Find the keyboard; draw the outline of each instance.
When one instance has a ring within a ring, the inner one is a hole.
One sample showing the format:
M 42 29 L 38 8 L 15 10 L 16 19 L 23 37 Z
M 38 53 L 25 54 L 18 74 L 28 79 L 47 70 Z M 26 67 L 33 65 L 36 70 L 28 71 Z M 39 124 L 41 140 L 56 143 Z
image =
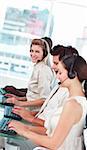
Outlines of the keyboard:
M 4 117 L 9 118 L 20 121 L 22 118 L 18 115 L 12 112 L 13 106 L 5 106 L 4 111 Z
M 5 134 L 12 135 L 16 135 L 17 133 L 15 131 L 11 130 L 8 128 L 8 124 L 10 120 L 9 118 L 3 118 L 0 122 L 0 132 Z

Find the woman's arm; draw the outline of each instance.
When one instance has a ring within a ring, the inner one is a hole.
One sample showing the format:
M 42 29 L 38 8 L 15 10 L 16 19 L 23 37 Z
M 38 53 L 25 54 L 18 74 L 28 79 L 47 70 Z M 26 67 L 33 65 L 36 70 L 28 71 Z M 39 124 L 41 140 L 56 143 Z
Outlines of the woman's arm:
M 43 104 L 45 99 L 38 99 L 31 101 L 26 101 L 26 97 L 21 97 L 23 98 L 19 97 L 18 98 L 16 97 L 9 97 L 11 98 L 7 98 L 6 102 L 7 100 L 7 103 L 12 103 L 18 106 L 24 107 L 33 106 L 42 106 L 42 104 Z
M 41 135 L 31 131 L 23 126 L 25 125 L 24 124 L 20 124 L 15 121 L 12 121 L 9 125 L 10 128 L 16 131 L 16 132 L 22 136 L 26 137 L 26 138 L 30 139 L 37 144 L 48 148 L 49 149 L 55 150 L 61 146 L 61 144 L 62 144 L 69 133 L 74 124 L 76 124 L 80 119 L 82 115 L 82 109 L 80 105 L 81 104 L 79 104 L 72 100 L 72 101 L 70 100 L 65 106 L 62 113 L 59 121 L 54 133 L 52 137 L 49 137 L 45 135 Z M 21 127 L 21 131 L 20 129 Z
M 16 122 L 17 123 L 17 127 L 21 127 L 22 126 L 23 131 L 26 131 L 24 132 L 29 131 L 27 132 L 31 131 L 34 132 L 38 134 L 41 134 L 46 135 L 46 128 L 41 126 L 31 126 L 33 125 L 29 126 L 31 125 L 22 124 L 22 123 L 17 121 L 13 121 L 14 126 Z M 11 128 L 10 125 L 11 124 L 8 124 L 9 128 Z
M 22 119 L 23 119 L 34 124 L 35 125 L 44 126 L 44 120 L 37 118 L 34 116 L 39 112 L 35 112 L 34 110 L 34 112 L 26 110 L 25 108 L 20 107 L 17 107 L 13 108 L 13 113 L 14 113 L 22 117 Z
M 6 99 L 7 104 L 8 103 L 11 103 L 17 105 L 18 106 L 22 106 L 20 105 L 24 102 L 26 102 L 26 97 L 19 97 L 13 96 Z
M 13 94 L 7 93 L 9 94 L 5 94 L 6 97 L 11 98 L 15 98 L 17 100 L 22 101 L 26 101 L 27 100 L 25 96 L 20 97 Z
M 42 106 L 43 102 L 44 104 L 45 99 L 34 99 L 36 100 L 22 102 L 18 102 L 21 103 L 18 105 L 23 106 L 27 106 L 25 107 L 30 106 Z M 15 102 L 15 104 L 16 104 L 16 103 Z
M 41 134 L 46 135 L 46 128 L 41 126 L 29 126 L 29 131 L 30 131 Z

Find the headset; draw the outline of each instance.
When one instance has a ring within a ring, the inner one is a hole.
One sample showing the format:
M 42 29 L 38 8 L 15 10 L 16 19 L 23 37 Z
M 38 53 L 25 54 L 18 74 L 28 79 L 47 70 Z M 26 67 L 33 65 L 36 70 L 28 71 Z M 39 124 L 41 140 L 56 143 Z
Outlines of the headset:
M 74 79 L 77 75 L 77 73 L 74 69 L 75 59 L 76 61 L 77 54 L 72 54 L 74 55 L 67 55 L 63 57 L 62 56 L 62 61 L 64 61 L 71 58 L 72 59 L 69 71 L 68 72 L 68 76 L 70 79 Z
M 46 48 L 43 52 L 43 58 L 45 58 L 50 52 L 50 48 L 48 43 L 44 38 L 40 39 L 44 42 Z
M 44 50 L 43 51 L 43 60 L 48 54 L 48 53 L 46 49 Z
M 77 72 L 74 70 L 73 69 L 73 65 L 75 64 L 72 64 L 68 73 L 68 77 L 71 79 L 73 79 L 77 76 Z

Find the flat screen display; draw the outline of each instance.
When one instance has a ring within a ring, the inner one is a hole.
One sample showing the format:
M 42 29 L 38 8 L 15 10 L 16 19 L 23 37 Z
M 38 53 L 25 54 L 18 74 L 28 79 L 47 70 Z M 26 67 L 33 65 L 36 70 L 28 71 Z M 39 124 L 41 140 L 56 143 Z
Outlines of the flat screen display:
M 3 118 L 4 116 L 4 108 L 0 108 L 0 122 Z

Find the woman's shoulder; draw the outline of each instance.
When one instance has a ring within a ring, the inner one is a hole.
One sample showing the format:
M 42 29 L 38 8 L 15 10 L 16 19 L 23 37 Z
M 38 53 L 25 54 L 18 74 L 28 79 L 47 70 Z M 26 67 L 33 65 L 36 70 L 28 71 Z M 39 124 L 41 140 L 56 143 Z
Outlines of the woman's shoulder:
M 39 70 L 43 72 L 43 71 L 47 72 L 45 71 L 52 72 L 51 66 L 50 68 L 48 65 L 46 65 L 43 61 L 37 64 L 38 71 Z
M 82 96 L 76 96 L 68 98 L 68 101 L 66 101 L 66 106 L 71 110 L 75 112 L 76 110 L 76 113 L 78 109 L 79 111 L 81 109 L 85 112 L 87 112 L 87 102 L 86 97 Z
M 78 114 L 79 111 L 79 115 L 81 113 L 82 115 L 82 108 L 80 104 L 81 103 L 78 103 L 73 97 L 70 101 L 66 101 L 65 106 L 65 110 L 69 112 L 71 116 L 71 113 L 73 117 L 75 115 Z
M 77 107 L 86 103 L 87 103 L 86 98 L 83 96 L 75 96 L 67 98 L 67 100 L 65 104 L 65 105 L 71 109 L 72 108 L 73 109 L 77 109 Z
M 79 106 L 78 105 L 77 101 L 73 98 L 70 99 L 72 100 L 67 100 L 65 104 L 67 108 L 68 106 L 71 110 L 71 107 L 73 109 L 74 107 L 74 109 Z
M 87 100 L 85 96 L 71 96 L 73 97 L 69 97 L 68 100 L 71 101 L 69 100 L 74 100 L 75 102 L 82 103 L 87 103 Z

